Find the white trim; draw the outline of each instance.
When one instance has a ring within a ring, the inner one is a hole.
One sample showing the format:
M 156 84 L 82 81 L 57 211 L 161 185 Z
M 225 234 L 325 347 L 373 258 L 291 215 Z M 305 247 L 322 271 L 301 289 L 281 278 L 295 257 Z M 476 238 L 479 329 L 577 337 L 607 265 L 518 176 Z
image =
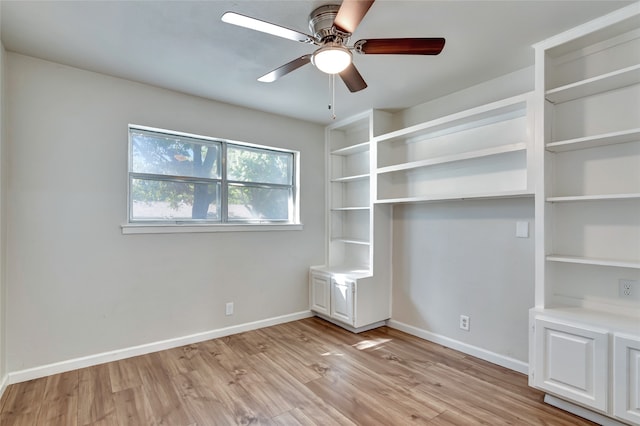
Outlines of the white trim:
M 193 334 L 111 351 L 67 360 L 9 373 L 5 383 L 12 384 L 78 369 L 150 353 L 182 346 L 262 328 L 307 318 L 313 316 L 309 310 L 266 319 Z
M 142 224 L 131 223 L 121 225 L 122 230 L 122 234 L 144 234 L 167 233 L 196 233 L 219 232 L 230 232 L 253 231 L 259 232 L 264 231 L 292 231 L 303 230 L 303 224 L 266 224 L 268 223 L 256 224 L 168 224 L 148 223 Z
M 545 394 L 544 401 L 547 404 L 568 412 L 603 426 L 624 426 L 624 424 L 614 419 L 592 411 L 549 394 Z
M 9 384 L 9 379 L 8 375 L 4 375 L 0 380 L 0 399 L 2 398 L 6 389 Z
M 524 374 L 528 374 L 528 363 L 475 346 L 410 325 L 391 319 L 386 323 L 390 327 L 432 342 L 437 343 L 464 353 L 504 367 Z
M 324 320 L 349 331 L 356 334 L 363 332 L 369 331 L 379 327 L 387 325 L 387 320 L 378 321 L 364 326 L 358 327 L 354 327 L 348 324 L 330 317 L 330 316 L 318 312 L 314 312 L 314 315 Z

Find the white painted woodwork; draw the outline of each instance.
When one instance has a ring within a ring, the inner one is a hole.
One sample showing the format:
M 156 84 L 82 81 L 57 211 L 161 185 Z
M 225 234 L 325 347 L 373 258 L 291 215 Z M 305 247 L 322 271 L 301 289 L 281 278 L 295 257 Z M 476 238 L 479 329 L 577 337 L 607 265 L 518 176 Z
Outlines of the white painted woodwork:
M 607 411 L 608 369 L 608 346 L 607 341 L 608 335 L 606 330 L 591 328 L 578 327 L 562 323 L 538 318 L 535 322 L 535 354 L 534 365 L 535 371 L 534 382 L 537 387 L 601 411 Z
M 342 277 L 334 277 L 331 278 L 331 317 L 337 320 L 355 327 L 354 310 L 354 304 L 355 300 L 354 296 L 356 289 L 356 281 Z
M 498 198 L 504 196 L 524 196 L 533 194 L 529 176 L 531 171 L 532 157 L 531 129 L 533 125 L 533 108 L 530 104 L 530 94 L 517 96 L 400 129 L 374 138 L 378 148 L 376 175 L 377 186 L 376 203 L 397 203 L 472 198 Z
M 615 334 L 613 338 L 613 415 L 633 424 L 640 424 L 640 337 L 621 334 Z
M 531 336 L 530 383 L 570 402 L 597 410 L 611 417 L 638 424 L 638 340 L 640 336 L 640 302 L 621 298 L 618 293 L 618 279 L 640 280 L 640 2 L 627 7 L 536 44 L 536 168 L 539 173 L 535 190 L 536 222 L 540 225 L 536 230 L 536 307 L 531 312 L 531 322 L 535 329 Z
M 328 315 L 330 314 L 330 292 L 331 280 L 329 276 L 327 275 L 314 272 L 311 272 L 310 277 L 310 306 L 312 311 Z
M 328 126 L 325 133 L 327 186 L 326 198 L 327 210 L 326 265 L 311 267 L 310 282 L 310 306 L 312 311 L 353 331 L 360 331 L 390 318 L 390 221 L 389 206 L 374 206 L 373 201 L 376 193 L 375 180 L 371 178 L 375 163 L 376 149 L 371 142 L 374 136 L 389 129 L 389 114 L 379 111 L 369 111 Z M 314 301 L 315 295 L 325 297 L 325 290 L 330 294 L 326 304 Z

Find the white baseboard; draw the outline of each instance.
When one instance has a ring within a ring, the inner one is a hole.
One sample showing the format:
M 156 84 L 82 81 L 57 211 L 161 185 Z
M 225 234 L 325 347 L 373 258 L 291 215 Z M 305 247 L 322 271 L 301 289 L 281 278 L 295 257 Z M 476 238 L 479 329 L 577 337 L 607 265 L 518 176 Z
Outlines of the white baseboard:
M 4 375 L 1 379 L 0 377 L 0 399 L 1 399 L 9 383 L 8 379 L 9 379 L 8 375 Z
M 200 342 L 284 323 L 306 318 L 313 316 L 310 310 L 248 323 L 213 330 L 165 340 L 77 358 L 18 371 L 10 372 L 3 382 L 4 386 L 43 377 L 114 361 Z
M 551 395 L 545 393 L 544 402 L 548 404 L 586 419 L 603 426 L 624 426 L 624 424 L 615 420 L 577 405 Z
M 357 328 L 336 320 L 328 316 L 315 312 L 313 314 L 318 317 L 333 324 L 345 329 L 351 332 L 356 334 L 371 330 L 382 326 L 386 325 L 386 320 L 379 321 L 368 325 Z
M 444 336 L 425 330 L 392 319 L 387 322 L 388 326 L 435 343 L 457 350 L 464 353 L 524 374 L 528 374 L 528 363 L 493 352 Z

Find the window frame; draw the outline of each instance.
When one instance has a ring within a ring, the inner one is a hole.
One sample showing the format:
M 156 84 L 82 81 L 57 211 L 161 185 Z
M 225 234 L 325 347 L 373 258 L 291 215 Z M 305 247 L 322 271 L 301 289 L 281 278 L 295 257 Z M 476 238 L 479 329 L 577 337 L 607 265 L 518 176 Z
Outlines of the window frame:
M 129 124 L 127 130 L 128 139 L 127 158 L 127 222 L 122 227 L 122 233 L 163 233 L 186 232 L 211 232 L 226 231 L 303 229 L 300 220 L 300 182 L 299 169 L 300 155 L 299 151 L 227 139 L 194 134 L 133 124 Z M 168 219 L 133 219 L 133 200 L 131 194 L 133 179 L 144 179 L 156 181 L 163 180 L 173 182 L 219 184 L 219 219 Z M 187 140 L 191 139 L 195 143 L 219 146 L 219 178 L 208 178 L 136 172 L 133 171 L 132 131 L 158 134 Z M 255 181 L 231 181 L 227 179 L 227 148 L 230 146 L 291 155 L 291 184 L 274 184 Z M 230 186 L 277 189 L 289 189 L 290 193 L 288 198 L 289 220 L 228 219 L 228 190 Z

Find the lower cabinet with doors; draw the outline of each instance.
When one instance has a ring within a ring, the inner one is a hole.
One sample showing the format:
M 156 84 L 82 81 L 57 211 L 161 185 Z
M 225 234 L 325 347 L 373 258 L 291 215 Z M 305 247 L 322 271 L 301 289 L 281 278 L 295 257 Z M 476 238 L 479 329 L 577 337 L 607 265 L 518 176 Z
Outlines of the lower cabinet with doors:
M 534 386 L 545 391 L 552 396 L 608 417 L 592 419 L 605 424 L 625 424 L 640 425 L 640 325 L 636 318 L 621 316 L 615 318 L 608 314 L 606 322 L 600 318 L 603 314 L 594 312 L 590 316 L 582 310 L 562 309 L 543 310 L 533 309 L 531 313 L 532 334 L 531 340 L 535 353 L 532 358 L 531 375 Z
M 616 333 L 613 337 L 613 387 L 614 391 L 613 396 L 613 412 L 615 416 L 631 424 L 640 425 L 640 337 L 620 333 Z
M 378 283 L 374 283 L 371 277 L 364 274 L 344 273 L 337 270 L 330 270 L 326 268 L 319 267 L 311 269 L 309 283 L 310 305 L 311 311 L 318 316 L 354 332 L 362 332 L 385 324 L 390 317 L 390 286 L 382 286 Z

